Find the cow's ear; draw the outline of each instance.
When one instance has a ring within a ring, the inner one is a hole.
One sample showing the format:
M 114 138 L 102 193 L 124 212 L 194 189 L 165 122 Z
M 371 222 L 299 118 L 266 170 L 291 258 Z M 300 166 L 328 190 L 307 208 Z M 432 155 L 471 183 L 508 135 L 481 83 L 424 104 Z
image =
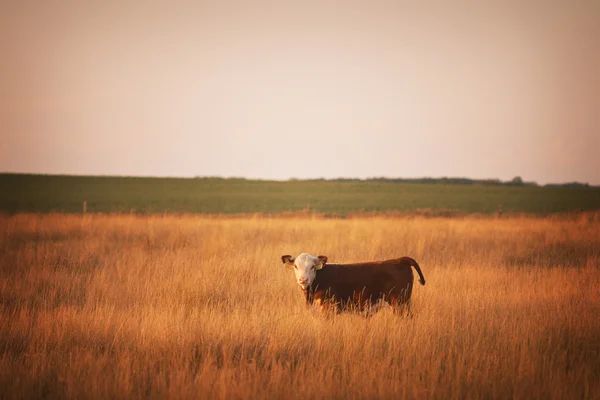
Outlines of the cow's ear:
M 318 270 L 324 267 L 327 262 L 328 258 L 329 257 L 325 256 L 320 255 L 317 257 L 319 261 L 320 261 L 316 267 L 317 271 Z
M 294 260 L 294 258 L 290 255 L 283 255 L 281 258 L 283 264 L 293 264 Z

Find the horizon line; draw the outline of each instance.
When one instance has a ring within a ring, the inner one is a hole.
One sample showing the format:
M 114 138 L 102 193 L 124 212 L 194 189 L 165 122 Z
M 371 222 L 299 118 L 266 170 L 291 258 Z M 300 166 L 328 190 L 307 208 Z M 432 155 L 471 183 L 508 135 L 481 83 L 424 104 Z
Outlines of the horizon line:
M 362 178 L 358 177 L 346 177 L 342 176 L 329 178 L 321 177 L 304 178 L 290 177 L 281 179 L 269 178 L 256 178 L 240 176 L 196 175 L 195 176 L 151 175 L 134 175 L 126 174 L 120 175 L 110 174 L 106 174 L 48 173 L 14 172 L 0 171 L 0 176 L 5 175 L 39 176 L 58 177 L 79 177 L 102 178 L 129 178 L 133 179 L 137 178 L 148 179 L 208 179 L 239 180 L 273 182 L 314 181 L 361 181 L 365 182 L 378 180 L 385 181 L 397 181 L 432 180 L 436 181 L 445 180 L 466 180 L 475 183 L 486 183 L 511 184 L 512 180 L 503 180 L 499 178 L 471 178 L 463 176 L 430 176 L 408 177 L 375 176 Z M 521 178 L 521 183 L 514 183 L 515 186 L 536 186 L 540 187 L 558 185 L 580 185 L 594 188 L 600 185 L 593 185 L 588 182 L 577 181 L 557 182 L 549 182 L 544 184 L 540 184 L 535 181 L 527 181 L 518 175 L 512 179 Z

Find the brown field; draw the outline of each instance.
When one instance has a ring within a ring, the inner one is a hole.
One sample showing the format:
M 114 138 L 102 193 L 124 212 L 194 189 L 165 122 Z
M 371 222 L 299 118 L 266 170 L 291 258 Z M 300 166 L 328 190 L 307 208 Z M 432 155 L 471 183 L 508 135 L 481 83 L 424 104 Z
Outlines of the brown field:
M 555 399 L 600 398 L 600 214 L 585 214 L 572 218 L 359 218 L 339 220 L 312 218 L 213 218 L 196 216 L 42 215 L 0 216 L 0 398 L 235 398 L 302 399 L 322 398 Z M 280 255 L 304 252 L 328 255 L 331 262 L 347 262 L 411 256 L 421 264 L 428 285 L 416 285 L 413 294 L 413 318 L 402 318 L 385 309 L 370 318 L 348 313 L 328 318 L 305 308 L 292 272 L 281 264 Z

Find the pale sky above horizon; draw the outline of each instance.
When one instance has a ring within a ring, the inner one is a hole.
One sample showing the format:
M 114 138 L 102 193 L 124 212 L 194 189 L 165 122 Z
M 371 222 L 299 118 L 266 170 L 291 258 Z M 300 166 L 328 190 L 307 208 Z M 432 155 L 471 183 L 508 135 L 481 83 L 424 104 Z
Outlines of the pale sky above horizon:
M 512 179 L 515 175 L 538 183 L 579 181 L 600 185 L 600 1 L 452 1 L 440 2 L 392 1 L 186 2 L 132 1 L 59 1 L 35 2 L 11 0 L 0 3 L 0 172 L 94 175 L 173 176 L 233 176 L 268 179 L 356 177 L 455 177 Z

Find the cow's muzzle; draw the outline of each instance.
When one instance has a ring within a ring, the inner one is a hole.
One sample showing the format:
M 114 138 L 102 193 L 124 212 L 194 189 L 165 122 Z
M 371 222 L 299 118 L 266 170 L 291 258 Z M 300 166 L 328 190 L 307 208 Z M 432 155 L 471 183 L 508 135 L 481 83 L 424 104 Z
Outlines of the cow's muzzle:
M 302 288 L 304 290 L 306 290 L 310 284 L 309 283 L 308 279 L 300 279 L 299 278 L 298 283 Z

